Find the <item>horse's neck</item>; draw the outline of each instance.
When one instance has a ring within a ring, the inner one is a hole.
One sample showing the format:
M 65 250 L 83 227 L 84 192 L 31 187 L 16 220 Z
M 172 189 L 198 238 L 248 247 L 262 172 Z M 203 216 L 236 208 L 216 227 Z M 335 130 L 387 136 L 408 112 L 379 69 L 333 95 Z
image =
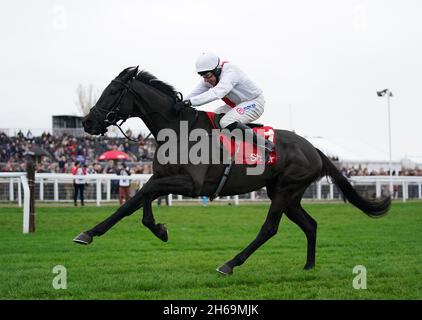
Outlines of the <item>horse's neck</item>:
M 176 129 L 178 120 L 177 116 L 172 109 L 173 103 L 172 99 L 154 88 L 140 82 L 138 82 L 136 86 L 136 91 L 142 99 L 136 99 L 136 108 L 138 111 L 136 115 L 141 118 L 154 136 L 157 137 L 158 131 L 164 128 Z
M 139 113 L 137 114 L 144 122 L 155 138 L 157 138 L 158 132 L 162 129 L 170 129 L 175 131 L 178 137 L 182 129 L 187 127 L 189 132 L 193 129 L 198 128 L 204 129 L 208 132 L 211 132 L 212 127 L 205 113 L 192 108 L 184 111 L 178 115 L 173 111 L 174 100 L 160 91 L 141 82 L 139 82 L 136 87 L 137 92 L 142 98 L 141 100 L 137 100 L 138 106 L 137 108 Z

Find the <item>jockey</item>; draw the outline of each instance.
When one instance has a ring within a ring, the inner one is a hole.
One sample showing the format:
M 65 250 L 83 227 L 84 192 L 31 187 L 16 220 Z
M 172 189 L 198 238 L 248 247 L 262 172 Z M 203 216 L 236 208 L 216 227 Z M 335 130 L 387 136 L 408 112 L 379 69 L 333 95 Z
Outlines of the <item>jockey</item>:
M 210 53 L 204 53 L 196 60 L 196 71 L 203 79 L 192 92 L 188 95 L 184 101 L 180 101 L 175 104 L 174 108 L 178 112 L 185 107 L 195 106 L 200 106 L 218 99 L 221 99 L 226 103 L 215 110 L 216 113 L 225 113 L 220 122 L 220 126 L 229 130 L 239 129 L 243 131 L 251 129 L 245 125 L 259 118 L 262 114 L 264 110 L 265 101 L 262 90 L 253 82 L 248 78 L 246 74 L 235 65 L 227 61 L 221 62 L 217 55 Z M 265 142 L 265 150 L 267 155 L 274 149 L 274 145 L 271 141 L 266 139 Z M 256 133 L 252 130 L 253 138 L 253 142 L 257 144 L 257 138 Z

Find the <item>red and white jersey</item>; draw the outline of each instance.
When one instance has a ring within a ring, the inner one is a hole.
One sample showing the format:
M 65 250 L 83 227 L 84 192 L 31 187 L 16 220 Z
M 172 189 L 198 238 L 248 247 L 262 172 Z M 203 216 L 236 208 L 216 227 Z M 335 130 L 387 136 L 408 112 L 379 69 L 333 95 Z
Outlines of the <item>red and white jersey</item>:
M 189 99 L 193 106 L 200 106 L 218 99 L 222 99 L 229 105 L 233 107 L 243 102 L 252 100 L 262 94 L 262 90 L 252 81 L 248 78 L 246 74 L 235 65 L 228 62 L 223 62 L 218 84 L 213 88 L 208 82 L 203 81 L 184 99 Z
M 71 173 L 76 176 L 76 179 L 74 179 L 75 184 L 84 184 L 87 182 L 83 179 L 77 178 L 77 176 L 87 175 L 87 171 L 85 167 L 81 168 L 82 167 L 77 167 L 73 166 L 71 170 Z

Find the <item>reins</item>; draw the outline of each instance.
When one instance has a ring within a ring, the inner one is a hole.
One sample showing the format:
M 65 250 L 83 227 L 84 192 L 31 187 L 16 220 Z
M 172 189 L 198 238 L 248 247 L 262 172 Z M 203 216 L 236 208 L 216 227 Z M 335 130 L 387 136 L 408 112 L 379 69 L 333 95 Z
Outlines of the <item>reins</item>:
M 122 117 L 120 113 L 120 105 L 125 95 L 129 92 L 131 93 L 141 102 L 140 106 L 142 115 L 147 115 L 151 112 L 147 112 L 144 108 L 145 100 L 128 84 L 122 81 L 117 79 L 113 79 L 112 82 L 118 83 L 124 87 L 118 98 L 110 110 L 104 109 L 99 107 L 93 108 L 93 113 L 94 115 L 100 111 L 106 113 L 104 121 L 107 125 L 111 125 L 115 126 L 119 129 L 123 136 L 129 140 L 135 142 L 139 141 L 130 137 L 123 131 L 121 127 L 127 119 L 131 117 L 130 113 L 127 117 Z M 183 101 L 183 96 L 181 92 L 175 92 L 174 98 L 176 102 Z M 196 122 L 198 118 L 198 112 L 195 108 L 191 108 L 195 111 L 195 120 L 191 124 L 189 131 L 191 130 L 193 126 Z M 151 136 L 152 132 L 150 132 L 145 139 L 147 139 Z M 100 134 L 104 137 L 104 132 Z M 120 124 L 117 122 L 121 120 Z

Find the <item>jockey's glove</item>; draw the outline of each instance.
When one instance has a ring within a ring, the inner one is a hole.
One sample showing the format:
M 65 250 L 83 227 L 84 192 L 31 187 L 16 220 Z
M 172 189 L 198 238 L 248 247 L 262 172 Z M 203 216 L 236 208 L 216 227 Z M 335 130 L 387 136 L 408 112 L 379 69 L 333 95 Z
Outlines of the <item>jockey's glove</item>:
M 190 100 L 185 100 L 181 101 L 177 101 L 174 105 L 174 109 L 178 114 L 183 108 L 187 107 L 190 107 L 192 105 Z

